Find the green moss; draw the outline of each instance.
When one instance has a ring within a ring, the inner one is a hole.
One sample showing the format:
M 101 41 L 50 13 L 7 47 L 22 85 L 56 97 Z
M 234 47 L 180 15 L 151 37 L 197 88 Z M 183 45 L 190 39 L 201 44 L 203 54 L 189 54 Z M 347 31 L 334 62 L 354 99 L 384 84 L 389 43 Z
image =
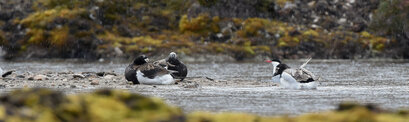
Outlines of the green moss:
M 243 25 L 243 29 L 237 32 L 239 36 L 244 37 L 249 37 L 260 36 L 259 33 L 259 31 L 263 31 L 265 28 L 265 26 L 268 26 L 269 22 L 270 21 L 266 19 L 256 18 L 249 18 L 244 21 L 242 27 Z
M 275 4 L 276 3 L 282 7 L 284 7 L 285 3 L 288 2 L 292 2 L 295 0 L 275 0 Z
M 52 23 L 54 20 L 58 18 L 63 19 L 71 19 L 80 15 L 81 14 L 85 14 L 83 13 L 87 11 L 84 9 L 76 9 L 72 10 L 68 9 L 52 9 L 48 10 L 36 12 L 25 18 L 20 21 L 19 22 L 19 23 L 31 28 L 45 28 L 47 25 L 48 24 Z
M 305 36 L 309 36 L 318 37 L 319 35 L 320 34 L 316 31 L 311 29 L 308 30 L 303 32 L 304 37 Z
M 191 32 L 202 35 L 204 36 L 209 34 L 210 33 L 216 33 L 220 31 L 220 30 L 217 24 L 220 19 L 218 18 L 220 17 L 215 17 L 211 18 L 208 14 L 200 14 L 200 15 L 194 18 L 189 19 L 187 16 L 188 15 L 183 15 L 179 22 L 179 30 L 182 32 Z
M 28 41 L 28 43 L 33 44 L 40 44 L 44 41 L 46 40 L 44 33 L 44 30 L 40 29 L 31 29 L 33 30 L 29 30 L 27 34 L 27 35 L 31 36 L 30 37 Z
M 58 92 L 47 90 L 49 89 L 27 89 L 23 90 L 19 90 L 12 93 L 12 96 L 3 96 L 3 98 L 7 98 L 0 107 L 0 120 L 13 121 L 13 120 L 20 121 L 89 121 L 94 122 L 117 121 L 171 121 L 172 119 L 182 115 L 180 109 L 165 105 L 162 101 L 155 98 L 149 98 L 121 91 L 105 90 L 97 91 L 90 94 L 85 94 L 65 96 Z M 8 111 L 8 114 L 3 112 Z
M 93 122 L 116 121 L 177 121 L 200 122 L 206 121 L 213 122 L 235 121 L 240 122 L 268 122 L 272 121 L 279 122 L 328 122 L 382 122 L 386 121 L 391 122 L 400 122 L 408 120 L 407 112 L 401 112 L 397 113 L 391 112 L 386 112 L 378 109 L 374 106 L 366 105 L 361 105 L 354 103 L 344 103 L 339 106 L 337 111 L 332 111 L 319 113 L 315 113 L 293 116 L 277 116 L 271 117 L 240 113 L 220 113 L 194 112 L 185 114 L 178 108 L 166 105 L 163 101 L 157 98 L 150 98 L 139 95 L 117 90 L 98 90 L 92 93 L 71 95 L 66 96 L 61 93 L 47 89 L 25 89 L 17 90 L 0 97 L 2 100 L 0 107 L 0 121 L 25 121 L 29 122 L 34 121 L 88 121 Z
M 214 5 L 219 1 L 217 0 L 198 0 L 199 4 L 203 6 L 209 7 Z
M 50 32 L 50 36 L 49 41 L 50 39 L 50 44 L 57 47 L 62 47 L 66 45 L 67 43 L 68 38 L 69 34 L 69 27 L 67 26 L 63 26 L 65 27 L 57 28 L 55 29 Z

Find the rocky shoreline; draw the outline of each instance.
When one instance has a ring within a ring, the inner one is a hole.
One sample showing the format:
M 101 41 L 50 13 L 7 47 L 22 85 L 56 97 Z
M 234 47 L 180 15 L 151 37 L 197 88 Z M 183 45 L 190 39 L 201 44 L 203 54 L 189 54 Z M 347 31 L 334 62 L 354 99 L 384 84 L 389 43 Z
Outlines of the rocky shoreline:
M 0 89 L 5 89 L 32 88 L 40 87 L 40 88 L 63 89 L 69 89 L 73 90 L 78 89 L 98 89 L 102 88 L 125 89 L 129 89 L 149 87 L 156 87 L 156 85 L 135 85 L 131 82 L 126 81 L 126 80 L 122 73 L 118 74 L 113 72 L 56 72 L 42 71 L 35 73 L 11 73 L 11 74 L 1 78 L 0 85 Z M 197 89 L 203 86 L 228 86 L 235 87 L 251 86 L 253 85 L 258 86 L 262 85 L 267 86 L 276 86 L 276 84 L 268 82 L 249 81 L 247 82 L 236 81 L 216 80 L 212 78 L 208 77 L 187 77 L 184 81 L 175 83 L 175 86 L 182 88 L 188 88 Z

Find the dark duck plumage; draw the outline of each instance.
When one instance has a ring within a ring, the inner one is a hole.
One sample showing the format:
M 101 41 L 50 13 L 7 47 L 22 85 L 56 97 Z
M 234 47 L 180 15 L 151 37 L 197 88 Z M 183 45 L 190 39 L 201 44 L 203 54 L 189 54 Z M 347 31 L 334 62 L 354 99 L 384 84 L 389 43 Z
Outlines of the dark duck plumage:
M 154 62 L 157 65 L 167 68 L 167 70 L 171 72 L 172 77 L 176 79 L 180 79 L 180 81 L 183 81 L 186 77 L 188 72 L 187 68 L 185 64 L 179 60 L 178 59 L 176 53 L 172 52 L 171 52 L 168 57 L 169 58 L 164 59 Z
M 141 55 L 134 59 L 134 61 L 126 67 L 125 72 L 125 77 L 127 81 L 131 81 L 135 84 L 140 84 L 136 76 L 136 72 L 140 66 L 141 66 L 149 61 L 149 60 L 145 55 Z

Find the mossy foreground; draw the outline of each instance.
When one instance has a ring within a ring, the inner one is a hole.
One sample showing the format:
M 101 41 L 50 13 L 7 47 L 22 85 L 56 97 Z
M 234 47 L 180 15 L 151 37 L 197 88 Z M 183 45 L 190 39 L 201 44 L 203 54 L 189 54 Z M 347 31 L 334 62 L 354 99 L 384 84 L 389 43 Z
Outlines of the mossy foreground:
M 266 121 L 289 122 L 309 122 L 313 121 L 326 122 L 330 121 L 341 122 L 403 122 L 409 120 L 409 114 L 406 110 L 396 113 L 387 112 L 368 106 L 362 106 L 354 104 L 342 104 L 337 111 L 312 114 L 307 114 L 294 117 L 280 116 L 282 117 L 265 117 L 241 113 L 218 113 L 220 114 L 201 112 L 196 112 L 185 114 L 178 108 L 167 105 L 162 101 L 156 98 L 150 98 L 139 95 L 117 90 L 101 90 L 86 94 L 68 95 L 64 95 L 60 92 L 47 89 L 36 88 L 34 89 L 23 89 L 14 91 L 0 97 L 0 121 L 14 122 L 25 121 L 53 122 L 64 121 L 85 121 L 89 122 L 128 121 L 175 121 L 206 122 L 223 122 L 227 121 L 248 122 L 262 122 Z

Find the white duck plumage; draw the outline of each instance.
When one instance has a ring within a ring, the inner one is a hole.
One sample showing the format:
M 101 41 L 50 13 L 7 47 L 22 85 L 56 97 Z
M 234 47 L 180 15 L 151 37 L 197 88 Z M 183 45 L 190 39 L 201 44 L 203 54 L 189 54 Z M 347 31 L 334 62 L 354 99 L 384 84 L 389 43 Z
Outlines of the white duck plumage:
M 144 75 L 139 69 L 136 74 L 137 76 L 138 81 L 142 84 L 153 85 L 165 85 L 174 84 L 175 82 L 175 81 L 171 75 L 170 74 L 166 74 L 158 76 L 156 76 L 153 78 L 152 79 L 144 76 Z

